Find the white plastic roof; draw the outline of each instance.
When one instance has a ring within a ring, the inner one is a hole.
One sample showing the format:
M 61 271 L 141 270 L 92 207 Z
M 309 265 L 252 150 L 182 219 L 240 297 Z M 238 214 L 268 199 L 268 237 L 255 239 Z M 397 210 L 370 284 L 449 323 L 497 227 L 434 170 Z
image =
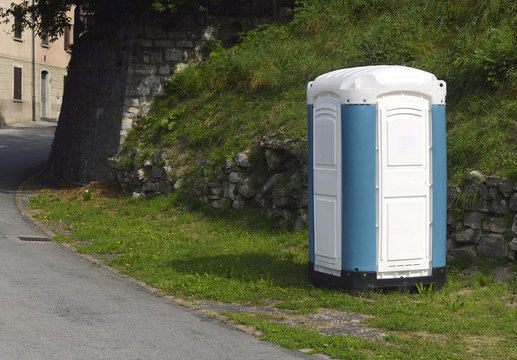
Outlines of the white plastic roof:
M 409 67 L 394 65 L 378 65 L 343 69 L 334 71 L 318 76 L 315 80 L 308 83 L 307 100 L 308 104 L 312 104 L 316 96 L 326 93 L 334 93 L 340 97 L 342 104 L 376 104 L 378 96 L 392 92 L 404 92 L 419 93 L 431 97 L 433 105 L 445 105 L 446 85 L 444 81 L 437 80 L 435 74 Z

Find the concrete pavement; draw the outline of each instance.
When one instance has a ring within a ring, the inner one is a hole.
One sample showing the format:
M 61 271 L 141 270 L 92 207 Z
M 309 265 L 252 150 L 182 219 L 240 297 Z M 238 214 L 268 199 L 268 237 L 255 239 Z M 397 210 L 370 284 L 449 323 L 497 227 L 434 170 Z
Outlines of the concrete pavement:
M 55 243 L 21 242 L 19 236 L 45 236 L 42 232 L 20 215 L 14 204 L 14 193 L 19 183 L 44 165 L 53 135 L 53 128 L 25 128 L 0 129 L 0 360 L 49 359 L 300 359 L 309 357 L 298 352 L 288 351 L 213 320 L 200 313 L 180 307 L 163 298 L 159 298 L 131 282 L 87 261 Z

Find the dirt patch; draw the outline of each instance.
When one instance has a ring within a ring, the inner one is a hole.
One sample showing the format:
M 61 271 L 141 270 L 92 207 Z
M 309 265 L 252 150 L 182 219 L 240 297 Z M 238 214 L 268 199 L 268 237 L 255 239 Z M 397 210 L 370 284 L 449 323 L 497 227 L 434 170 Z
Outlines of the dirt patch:
M 494 269 L 492 273 L 495 279 L 502 282 L 508 282 L 512 277 L 516 276 L 516 274 L 514 270 L 513 270 L 511 266 L 507 265 L 508 266 L 499 266 Z
M 321 334 L 329 336 L 334 335 L 344 335 L 361 337 L 370 340 L 380 340 L 386 335 L 378 329 L 369 328 L 361 322 L 369 317 L 365 315 L 334 310 L 322 309 L 318 309 L 314 314 L 301 315 L 295 314 L 290 310 L 279 309 L 274 307 L 258 307 L 241 304 L 232 304 L 212 302 L 197 301 L 195 304 L 216 313 L 255 314 L 260 314 L 274 316 L 278 316 L 279 320 L 274 320 L 277 324 L 294 327 L 298 327 L 315 330 Z
M 344 312 L 333 310 L 323 309 L 319 309 L 316 314 L 289 316 L 287 320 L 278 323 L 289 326 L 295 326 L 314 329 L 323 335 L 347 335 L 361 337 L 371 340 L 381 340 L 386 334 L 377 329 L 368 328 L 362 321 L 369 317 L 361 314 Z

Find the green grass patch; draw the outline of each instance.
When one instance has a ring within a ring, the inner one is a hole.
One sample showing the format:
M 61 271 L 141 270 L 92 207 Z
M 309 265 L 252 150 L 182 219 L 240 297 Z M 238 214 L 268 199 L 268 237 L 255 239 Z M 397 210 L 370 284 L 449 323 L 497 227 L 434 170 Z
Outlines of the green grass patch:
M 57 240 L 75 244 L 80 252 L 100 256 L 118 254 L 117 258 L 108 256 L 106 262 L 119 270 L 158 288 L 164 293 L 188 299 L 199 299 L 262 305 L 274 303 L 276 307 L 304 314 L 322 308 L 367 314 L 371 316 L 364 321 L 368 326 L 383 329 L 389 336 L 378 342 L 342 336 L 322 336 L 309 329 L 298 329 L 275 324 L 274 319 L 249 315 L 234 318 L 263 331 L 263 339 L 278 343 L 288 348 L 310 348 L 340 359 L 400 358 L 417 359 L 517 359 L 517 280 L 515 276 L 508 282 L 497 281 L 492 275 L 490 263 L 469 274 L 465 274 L 457 267 L 449 267 L 447 283 L 440 291 L 425 289 L 418 291 L 363 292 L 353 293 L 315 288 L 307 282 L 308 234 L 306 230 L 289 231 L 277 228 L 253 211 L 220 213 L 212 209 L 188 210 L 177 195 L 162 196 L 147 200 L 136 200 L 122 196 L 106 196 L 96 187 L 90 186 L 87 199 L 84 190 L 74 190 L 63 198 L 47 191 L 30 201 L 31 208 L 40 210 L 38 218 L 53 224 L 59 224 L 73 233 L 58 235 Z
M 306 85 L 317 76 L 336 69 L 359 66 L 385 64 L 407 65 L 431 72 L 447 83 L 448 155 L 450 180 L 458 183 L 470 169 L 478 169 L 488 173 L 517 177 L 517 113 L 517 4 L 512 0 L 470 0 L 450 1 L 432 0 L 416 2 L 409 0 L 312 0 L 298 2 L 293 21 L 286 24 L 267 25 L 244 34 L 241 43 L 229 50 L 211 42 L 212 53 L 204 63 L 192 65 L 170 77 L 164 96 L 157 100 L 149 116 L 142 118 L 130 136 L 124 154 L 135 148 L 152 149 L 158 147 L 173 148 L 176 152 L 189 154 L 178 165 L 194 171 L 199 165 L 199 158 L 221 162 L 238 152 L 251 148 L 258 139 L 266 135 L 303 141 L 307 138 Z

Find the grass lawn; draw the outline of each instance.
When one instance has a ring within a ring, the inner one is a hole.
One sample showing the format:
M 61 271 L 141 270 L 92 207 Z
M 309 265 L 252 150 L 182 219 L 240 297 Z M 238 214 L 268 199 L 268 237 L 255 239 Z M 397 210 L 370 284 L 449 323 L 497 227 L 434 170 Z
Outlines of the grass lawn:
M 449 266 L 447 283 L 441 291 L 403 291 L 350 293 L 315 288 L 307 282 L 308 236 L 306 230 L 291 231 L 278 229 L 252 211 L 222 213 L 207 209 L 188 210 L 178 195 L 161 196 L 150 200 L 132 199 L 98 184 L 93 184 L 86 188 L 61 191 L 57 193 L 46 191 L 31 199 L 29 206 L 40 220 L 69 231 L 58 234 L 54 240 L 72 243 L 80 252 L 105 257 L 106 263 L 161 290 L 165 294 L 190 300 L 203 300 L 274 307 L 295 315 L 309 315 L 321 309 L 337 310 L 366 315 L 364 322 L 368 327 L 380 329 L 387 335 L 378 341 L 351 336 L 319 334 L 315 328 L 282 325 L 282 315 L 268 314 L 225 313 L 234 322 L 253 327 L 261 332 L 260 338 L 293 349 L 309 349 L 314 353 L 324 353 L 336 359 L 517 359 L 517 279 L 514 265 L 512 278 L 500 282 L 492 273 L 496 265 L 478 264 L 469 271 L 462 271 L 461 265 Z

